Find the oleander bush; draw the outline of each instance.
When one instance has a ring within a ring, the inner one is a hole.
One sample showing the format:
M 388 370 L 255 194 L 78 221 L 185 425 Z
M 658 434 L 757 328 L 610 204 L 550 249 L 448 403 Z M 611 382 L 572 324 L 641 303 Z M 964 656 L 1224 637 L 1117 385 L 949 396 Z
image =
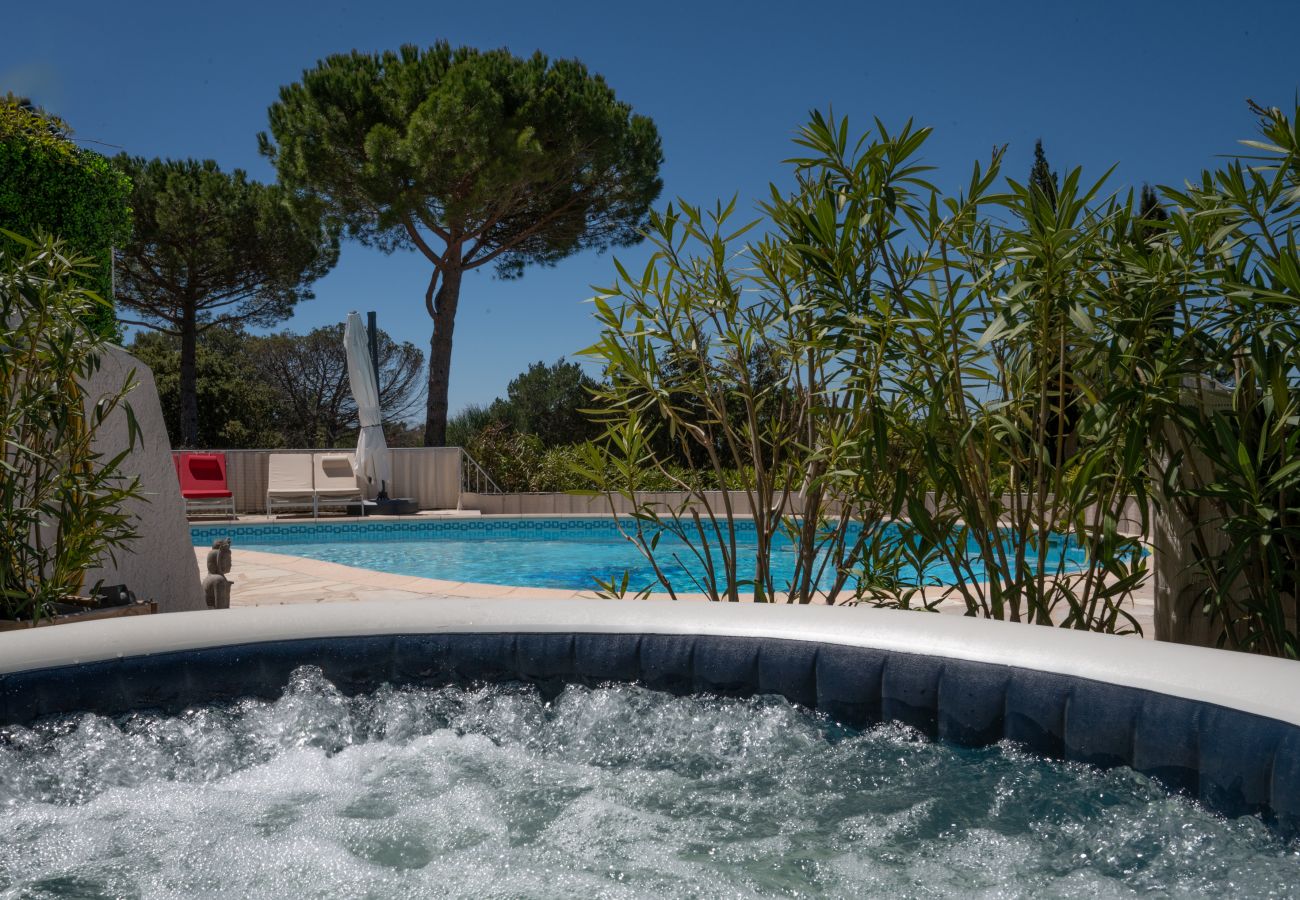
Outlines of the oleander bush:
M 135 518 L 127 508 L 128 501 L 141 498 L 138 478 L 123 469 L 139 435 L 127 398 L 134 385 L 134 377 L 100 396 L 88 396 L 85 385 L 98 370 L 107 339 L 93 324 L 105 301 L 84 286 L 96 263 L 88 257 L 72 254 L 64 243 L 50 238 L 29 241 L 10 231 L 0 232 L 0 518 L 0 618 L 38 620 L 50 614 L 53 603 L 83 592 L 84 571 L 129 545 L 136 535 Z M 115 412 L 126 416 L 127 443 L 107 450 L 96 446 L 96 434 Z
M 1246 152 L 1165 195 L 1175 212 L 1164 228 L 1161 259 L 1140 273 L 1157 297 L 1171 296 L 1167 341 L 1175 352 L 1155 351 L 1182 379 L 1170 392 L 1170 426 L 1160 431 L 1163 467 L 1157 470 L 1170 506 L 1195 525 L 1187 536 L 1204 589 L 1193 600 L 1214 623 L 1221 646 L 1300 659 L 1300 383 L 1300 104 L 1289 117 L 1280 110 L 1251 104 L 1260 124 L 1259 139 L 1243 141 Z M 1206 395 L 1207 375 L 1219 383 L 1217 403 Z
M 1127 602 L 1148 573 L 1150 514 L 1208 503 L 1216 512 L 1190 540 L 1192 562 L 1206 578 L 1203 611 L 1220 623 L 1225 646 L 1295 657 L 1300 466 L 1297 460 L 1300 274 L 1295 233 L 1300 202 L 1300 128 L 1278 110 L 1255 107 L 1263 135 L 1244 156 L 1182 188 L 1116 193 L 1076 169 L 1049 190 L 1002 176 L 1002 151 L 975 167 L 959 192 L 941 192 L 920 160 L 929 129 L 877 127 L 855 141 L 846 122 L 816 114 L 798 136 L 790 186 L 773 186 L 758 222 L 736 223 L 734 204 L 706 209 L 681 201 L 653 218 L 649 235 L 655 254 L 635 273 L 616 263 L 617 280 L 594 299 L 602 337 L 587 353 L 605 367 L 595 405 L 606 434 L 583 447 L 577 470 L 607 493 L 641 504 L 626 533 L 659 575 L 657 590 L 681 590 L 662 575 L 659 535 L 671 531 L 717 577 L 698 586 L 713 597 L 931 607 L 944 596 L 960 599 L 969 615 L 1120 633 L 1137 630 Z M 642 501 L 650 473 L 700 500 L 704 485 L 671 469 L 683 456 L 714 476 L 746 473 L 741 507 L 699 513 L 697 502 L 666 513 Z M 735 513 L 754 517 L 756 578 L 740 581 Z M 1189 400 L 1189 385 L 1224 383 L 1232 402 L 1218 412 Z M 782 536 L 795 553 L 794 578 L 777 580 L 768 561 Z M 958 573 L 957 584 L 940 588 L 903 575 L 939 565 Z M 1057 548 L 1063 533 L 1086 553 L 1082 569 L 1067 567 Z M 1205 535 L 1212 529 L 1230 535 L 1226 550 Z

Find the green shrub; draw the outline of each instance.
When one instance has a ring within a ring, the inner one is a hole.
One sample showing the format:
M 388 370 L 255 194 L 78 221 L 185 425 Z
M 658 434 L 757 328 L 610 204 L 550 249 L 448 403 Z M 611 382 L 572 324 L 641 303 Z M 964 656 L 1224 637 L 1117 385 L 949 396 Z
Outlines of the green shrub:
M 105 298 L 112 298 L 111 248 L 126 241 L 131 231 L 130 182 L 101 155 L 70 142 L 66 125 L 56 118 L 41 114 L 23 102 L 9 96 L 0 100 L 0 226 L 21 234 L 57 234 L 69 248 L 90 258 L 80 274 L 88 288 Z M 89 323 L 98 335 L 111 339 L 119 337 L 111 303 L 89 305 L 86 314 L 92 317 Z
M 254 361 L 255 339 L 232 329 L 214 328 L 203 334 L 198 342 L 196 361 L 196 380 L 200 430 L 197 446 L 207 448 L 277 447 L 285 445 L 284 429 L 276 417 L 278 397 L 274 389 L 259 376 Z M 173 447 L 181 446 L 180 343 L 176 336 L 150 331 L 136 333 L 127 349 L 151 369 L 159 395 L 165 423 Z
M 1250 104 L 1259 121 L 1256 139 L 1241 142 L 1247 149 L 1178 189 L 1163 189 L 1174 210 L 1161 243 L 1166 254 L 1141 274 L 1173 310 L 1164 321 L 1181 323 L 1181 329 L 1163 328 L 1160 337 L 1175 352 L 1145 352 L 1169 367 L 1171 426 L 1157 433 L 1166 445 L 1158 474 L 1164 502 L 1193 527 L 1186 536 L 1203 589 L 1199 609 L 1211 619 L 1222 647 L 1300 659 L 1300 368 L 1300 102 L 1290 112 Z M 1229 402 L 1219 409 L 1207 403 L 1206 374 L 1230 386 Z
M 791 188 L 773 185 L 761 224 L 736 228 L 733 204 L 707 209 L 682 203 L 654 216 L 647 236 L 657 252 L 635 273 L 616 262 L 617 281 L 594 298 L 602 338 L 585 353 L 601 362 L 608 382 L 596 399 L 607 433 L 583 451 L 580 467 L 606 492 L 639 504 L 632 539 L 665 591 L 674 591 L 657 537 L 668 528 L 702 561 L 718 557 L 710 597 L 838 601 L 908 606 L 929 566 L 957 573 L 943 591 L 965 603 L 967 615 L 1110 632 L 1137 631 L 1131 598 L 1148 574 L 1152 511 L 1176 515 L 1171 559 L 1205 586 L 1196 600 L 1228 648 L 1300 658 L 1300 125 L 1300 114 L 1252 105 L 1262 132 L 1245 153 L 1179 188 L 1110 194 L 1075 168 L 1049 190 L 1001 178 L 1001 150 L 956 194 L 941 194 L 918 160 L 930 129 L 883 129 L 852 142 L 847 124 L 818 114 L 799 134 Z M 749 492 L 739 509 L 754 514 L 756 541 L 740 544 L 730 519 L 703 502 L 702 491 L 737 476 Z M 898 520 L 900 538 L 866 542 L 818 525 L 828 522 Z M 777 581 L 768 562 L 774 537 L 791 535 L 796 575 Z M 668 510 L 640 498 L 666 479 L 698 501 Z M 1228 386 L 1222 410 L 1203 402 L 1214 381 Z M 1077 565 L 1058 549 L 1063 531 L 1083 550 Z M 739 552 L 754 553 L 753 580 L 740 581 Z M 674 468 L 682 459 L 701 461 L 685 474 Z M 761 379 L 757 360 L 776 373 Z
M 104 302 L 84 288 L 88 259 L 65 256 L 62 245 L 50 238 L 37 245 L 9 232 L 0 233 L 0 379 L 0 569 L 0 618 L 38 619 L 49 614 L 50 604 L 81 591 L 85 571 L 134 539 L 135 520 L 124 505 L 140 496 L 138 478 L 121 470 L 139 435 L 126 397 L 134 385 L 133 377 L 101 396 L 87 396 L 84 385 L 98 370 L 106 339 L 90 326 L 93 311 Z M 119 409 L 127 417 L 127 443 L 107 454 L 95 447 L 96 434 L 103 423 Z
M 635 503 L 639 515 L 625 533 L 655 571 L 660 589 L 674 592 L 658 537 L 668 529 L 711 571 L 695 588 L 715 599 L 779 600 L 934 607 L 944 593 L 922 590 L 924 574 L 945 566 L 958 574 L 948 591 L 972 615 L 1115 632 L 1135 626 L 1121 606 L 1146 569 L 1137 539 L 1117 531 L 1118 512 L 1132 498 L 1141 506 L 1143 441 L 1133 438 L 1138 411 L 1115 408 L 1128 384 L 1102 368 L 1114 340 L 1088 317 L 1101 303 L 1091 289 L 1107 280 L 1094 264 L 1111 233 L 1090 218 L 1093 197 L 1071 172 L 1059 193 L 1062 213 L 1053 219 L 1044 200 L 1011 182 L 998 194 L 1000 151 L 987 166 L 977 165 L 961 195 L 941 196 L 920 160 L 930 130 L 908 123 L 892 134 L 882 125 L 855 142 L 841 120 L 816 114 L 798 136 L 791 186 L 772 185 L 759 224 L 736 225 L 734 203 L 704 208 L 683 201 L 654 216 L 647 236 L 656 251 L 642 270 L 616 265 L 617 281 L 593 301 L 603 334 L 585 353 L 599 361 L 609 382 L 593 404 L 605 410 L 606 435 L 584 458 L 585 468 L 605 491 Z M 1062 384 L 1070 372 L 1076 388 L 1086 374 L 1094 413 L 1075 455 L 1093 465 L 1136 447 L 1134 459 L 1066 481 L 1059 427 Z M 648 471 L 665 477 L 692 499 L 667 510 L 644 499 Z M 1079 571 L 1051 548 L 1064 522 L 1087 551 Z M 745 495 L 713 503 L 704 491 L 735 484 Z M 752 515 L 752 536 L 739 537 L 733 513 Z M 894 520 L 907 526 L 881 533 L 875 523 Z M 677 474 L 683 459 L 696 471 Z
M 484 406 L 473 404 L 467 406 L 447 422 L 447 445 L 469 448 L 486 428 L 495 424 L 506 424 L 510 417 L 505 401 L 498 399 L 489 406 Z
M 470 440 L 466 449 L 470 455 L 489 475 L 500 489 L 507 492 L 529 491 L 532 473 L 537 469 L 544 451 L 536 436 L 518 434 L 505 423 L 494 422 L 485 426 Z

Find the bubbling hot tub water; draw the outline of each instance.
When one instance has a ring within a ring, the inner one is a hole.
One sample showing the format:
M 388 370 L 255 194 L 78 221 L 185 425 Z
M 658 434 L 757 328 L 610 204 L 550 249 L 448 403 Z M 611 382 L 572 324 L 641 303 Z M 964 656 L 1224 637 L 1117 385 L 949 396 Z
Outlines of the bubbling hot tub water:
M 524 686 L 391 688 L 346 698 L 314 669 L 303 668 L 280 699 L 197 708 L 180 715 L 73 716 L 0 731 L 0 894 L 26 896 L 194 896 L 547 897 L 890 895 L 1111 896 L 1150 892 L 1179 896 L 1288 894 L 1300 880 L 1300 845 L 1286 844 L 1252 817 L 1227 822 L 1125 768 L 1107 772 L 1039 760 L 1008 747 L 971 750 L 923 741 L 899 726 L 852 732 L 777 698 L 676 697 L 631 686 L 570 687 L 554 698 Z

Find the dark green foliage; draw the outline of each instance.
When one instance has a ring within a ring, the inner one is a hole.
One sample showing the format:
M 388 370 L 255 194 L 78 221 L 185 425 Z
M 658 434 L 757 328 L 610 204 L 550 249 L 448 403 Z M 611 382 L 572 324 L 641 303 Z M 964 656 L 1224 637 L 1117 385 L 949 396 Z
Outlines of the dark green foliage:
M 67 126 L 55 117 L 45 115 L 24 101 L 10 96 L 0 99 L 0 227 L 25 235 L 44 233 L 58 236 L 72 249 L 91 258 L 81 274 L 89 288 L 108 301 L 112 298 L 111 248 L 125 242 L 131 233 L 130 182 L 101 155 L 77 146 L 69 139 Z M 90 324 L 97 333 L 111 340 L 118 336 L 111 303 L 89 305 Z
M 714 390 L 723 397 L 723 405 L 729 417 L 740 419 L 746 415 L 746 394 L 755 399 L 754 410 L 759 426 L 770 426 L 783 401 L 789 399 L 785 383 L 787 372 L 783 372 L 770 345 L 759 339 L 754 342 L 745 355 L 743 372 L 736 371 L 734 366 L 711 366 L 708 373 Z M 681 429 L 675 427 L 655 404 L 641 411 L 650 432 L 649 444 L 660 457 L 682 472 L 697 470 L 709 485 L 717 481 L 710 462 L 714 457 L 725 458 L 730 454 L 721 433 L 707 443 L 686 439 Z M 709 402 L 698 390 L 699 380 L 710 354 L 709 340 L 703 336 L 698 354 L 675 354 L 665 361 L 662 371 L 664 386 L 672 392 L 676 415 L 686 421 L 703 422 L 710 417 Z M 764 460 L 770 463 L 772 457 L 770 446 L 760 450 Z M 737 471 L 731 466 L 729 472 Z
M 1071 371 L 1071 348 L 1067 343 L 1063 349 L 1044 410 L 1054 464 L 1068 468 L 1071 450 L 1077 442 L 1075 434 L 1082 402 Z M 1061 189 L 1057 173 L 1051 170 L 1040 139 L 1035 144 L 1034 161 L 1031 167 L 1024 203 L 1020 212 L 1026 226 L 1033 234 L 1046 235 L 1058 230 L 1057 216 Z M 1064 334 L 1060 319 L 1065 310 L 1059 310 L 1051 327 Z M 1061 286 L 1047 283 L 1042 288 L 1049 291 Z
M 307 334 L 284 333 L 257 337 L 236 329 L 217 327 L 203 332 L 196 345 L 196 390 L 200 427 L 196 446 L 206 448 L 285 447 L 334 447 L 355 444 L 357 425 L 356 406 L 349 387 L 341 325 L 318 328 Z M 401 419 L 416 408 L 423 356 L 411 343 L 397 343 L 381 330 L 379 337 L 381 410 L 396 437 L 402 433 Z M 178 444 L 180 432 L 180 343 L 177 337 L 160 333 L 139 333 L 129 349 L 154 371 L 169 435 Z
M 1295 366 L 1300 354 L 1300 335 L 1254 335 L 1242 343 L 1241 379 L 1232 394 L 1230 408 L 1215 410 L 1188 404 L 1179 409 L 1179 425 L 1193 450 L 1210 464 L 1181 466 L 1181 489 L 1171 500 L 1192 517 L 1196 527 L 1191 540 L 1201 567 L 1209 573 L 1202 597 L 1195 598 L 1221 629 L 1220 645 L 1300 660 L 1300 492 L 1300 391 Z
M 594 403 L 593 394 L 599 384 L 583 372 L 582 367 L 561 358 L 549 366 L 541 361 L 531 364 L 508 384 L 506 398 L 497 398 L 489 406 L 469 405 L 448 422 L 448 440 L 450 445 L 468 447 L 482 430 L 494 425 L 504 426 L 507 430 L 536 438 L 541 448 L 547 449 L 581 443 L 600 433 L 603 428 L 588 415 Z
M 1144 184 L 1141 189 L 1139 204 L 1139 214 L 1141 219 L 1149 221 L 1167 221 L 1169 217 L 1160 202 L 1157 192 L 1148 184 Z
M 1134 240 L 1141 245 L 1146 245 L 1154 238 L 1164 233 L 1166 229 L 1163 223 L 1168 221 L 1169 215 L 1161 204 L 1155 190 L 1149 184 L 1144 184 L 1140 191 L 1138 218 L 1133 224 Z
M 1051 170 L 1044 152 L 1041 138 L 1035 142 L 1034 161 L 1031 167 L 1028 184 L 1032 192 L 1038 197 L 1046 201 L 1050 209 L 1054 211 L 1057 206 L 1059 183 L 1057 174 Z
M 507 401 L 497 399 L 488 407 L 472 404 L 466 407 L 448 421 L 447 432 L 447 446 L 467 447 L 487 427 L 494 424 L 506 424 L 510 418 Z
M 592 391 L 599 385 L 582 371 L 581 365 L 560 359 L 550 365 L 537 361 L 509 382 L 506 398 L 498 398 L 487 406 L 469 405 L 448 422 L 448 445 L 464 447 L 503 491 L 558 491 L 588 489 L 594 484 L 575 474 L 571 462 L 577 459 L 577 447 L 603 430 L 583 413 L 593 405 Z
M 499 420 L 490 420 L 478 430 L 462 445 L 501 490 L 508 492 L 550 492 L 591 491 L 598 486 L 594 480 L 579 473 L 578 463 L 587 451 L 587 444 L 570 444 L 545 447 L 536 435 L 517 432 L 508 424 Z M 656 478 L 656 473 L 647 473 L 647 484 L 653 482 L 657 489 L 670 490 L 675 486 L 668 478 Z
M 466 447 L 470 455 L 489 475 L 502 491 L 562 490 L 561 486 L 544 482 L 540 476 L 546 451 L 537 436 L 518 433 L 506 423 L 495 421 L 489 423 L 470 439 Z
M 528 263 L 551 264 L 581 249 L 628 245 L 638 240 L 650 205 L 659 193 L 660 142 L 654 124 L 617 100 L 604 81 L 575 60 L 549 60 L 539 53 L 523 60 L 503 50 L 452 49 L 445 41 L 425 50 L 412 46 L 379 54 L 353 53 L 330 56 L 282 91 L 269 111 L 270 135 L 261 135 L 262 151 L 274 161 L 281 180 L 303 204 L 321 208 L 353 237 L 384 250 L 417 249 L 434 269 L 423 300 L 435 327 L 431 343 L 425 444 L 445 444 L 448 383 L 455 317 L 463 271 L 490 264 L 504 277 L 518 276 Z
M 509 383 L 506 398 L 496 398 L 489 406 L 469 405 L 448 421 L 448 445 L 464 447 L 500 488 L 509 491 L 555 491 L 595 489 L 598 482 L 575 473 L 575 466 L 587 452 L 585 445 L 603 433 L 599 400 L 592 394 L 603 389 L 600 384 L 583 373 L 581 366 L 561 358 L 549 366 L 539 360 Z M 725 468 L 720 476 L 706 465 L 686 463 L 686 455 L 668 436 L 669 427 L 665 421 L 657 433 L 669 463 L 665 472 L 647 468 L 640 476 L 644 490 L 675 490 L 684 480 L 712 490 L 721 486 L 742 489 L 751 473 Z M 765 396 L 775 394 L 779 375 L 769 350 L 763 349 L 758 352 L 750 367 L 754 383 Z M 729 404 L 739 411 L 739 404 L 733 397 Z
M 417 448 L 423 446 L 423 423 L 414 421 L 400 422 L 392 422 L 386 421 L 383 426 L 387 445 L 393 448 Z
M 546 448 L 578 443 L 595 436 L 601 429 L 582 412 L 593 405 L 592 392 L 598 384 L 583 372 L 581 366 L 561 359 L 549 366 L 539 360 L 510 382 L 507 389 L 508 413 L 516 429 L 521 433 L 535 435 Z
M 214 328 L 205 332 L 197 342 L 196 363 L 196 396 L 198 408 L 199 434 L 193 446 L 200 448 L 247 448 L 284 446 L 275 399 L 258 377 L 257 362 L 249 335 L 226 328 Z M 174 446 L 181 446 L 180 343 L 178 337 L 158 332 L 139 332 L 128 349 L 153 371 L 168 433 Z
M 331 269 L 338 257 L 338 237 L 317 218 L 289 204 L 282 189 L 252 181 L 240 170 L 224 174 L 213 161 L 141 159 L 122 155 L 114 161 L 134 182 L 132 198 L 136 222 L 133 240 L 119 251 L 118 302 L 134 316 L 123 320 L 180 338 L 180 446 L 200 445 L 195 365 L 198 335 L 212 328 L 252 325 L 266 327 L 289 317 L 297 303 L 313 296 L 308 286 Z

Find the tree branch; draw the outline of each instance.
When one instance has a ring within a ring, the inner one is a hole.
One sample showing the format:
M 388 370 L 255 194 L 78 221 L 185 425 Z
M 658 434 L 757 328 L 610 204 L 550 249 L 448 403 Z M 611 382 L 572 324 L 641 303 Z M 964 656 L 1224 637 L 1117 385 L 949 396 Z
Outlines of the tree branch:
M 420 250 L 438 269 L 442 264 L 442 256 L 433 250 L 415 226 L 408 215 L 403 215 L 401 219 L 402 224 L 408 235 Z M 443 239 L 450 243 L 450 236 Z
M 434 305 L 434 300 L 435 292 L 439 277 L 440 271 L 437 267 L 435 267 L 430 279 L 426 292 L 425 299 L 426 310 L 431 320 L 436 318 L 436 311 Z
M 440 226 L 422 210 L 418 210 L 416 214 L 422 224 L 426 227 L 438 237 L 446 243 L 450 244 L 452 241 L 451 231 Z
M 125 324 L 139 327 L 154 331 L 171 335 L 178 336 L 180 332 L 171 328 L 160 327 L 157 325 L 142 321 L 119 318 L 119 322 Z
M 570 210 L 584 194 L 575 193 L 569 201 L 554 208 L 531 225 L 516 234 L 513 239 L 502 244 L 479 259 L 474 259 L 474 255 L 484 246 L 487 236 L 483 233 L 472 249 L 464 258 L 463 268 L 473 268 L 486 264 L 503 253 L 518 246 L 526 240 L 539 232 L 561 214 Z

